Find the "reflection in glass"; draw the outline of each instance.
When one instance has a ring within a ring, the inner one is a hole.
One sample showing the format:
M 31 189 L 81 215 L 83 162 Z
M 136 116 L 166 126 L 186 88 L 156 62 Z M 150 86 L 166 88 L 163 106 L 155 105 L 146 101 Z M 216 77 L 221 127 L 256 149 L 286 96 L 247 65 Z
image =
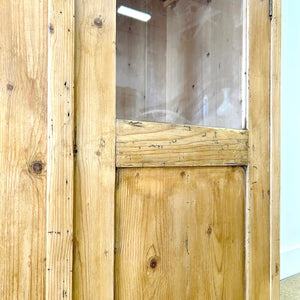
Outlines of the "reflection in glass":
M 167 7 L 164 0 L 117 0 L 117 10 L 121 6 L 130 8 L 150 16 L 144 20 L 139 20 L 132 16 L 127 16 L 117 13 L 117 115 L 118 119 L 127 119 L 207 126 L 231 128 L 243 128 L 245 121 L 245 109 L 244 84 L 245 78 L 244 47 L 244 6 L 242 0 L 213 1 L 203 0 L 177 0 Z

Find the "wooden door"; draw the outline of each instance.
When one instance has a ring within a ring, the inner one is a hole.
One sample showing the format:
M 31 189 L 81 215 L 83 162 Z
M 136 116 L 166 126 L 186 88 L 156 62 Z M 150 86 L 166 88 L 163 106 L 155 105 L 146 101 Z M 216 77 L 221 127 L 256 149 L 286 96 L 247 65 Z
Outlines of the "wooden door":
M 270 200 L 271 150 L 270 146 L 271 132 L 270 124 L 272 113 L 271 106 L 270 81 L 271 45 L 276 54 L 276 45 L 270 43 L 273 13 L 268 2 L 248 1 L 245 15 L 248 32 L 246 47 L 247 57 L 245 76 L 250 81 L 246 83 L 248 112 L 244 130 L 236 130 L 141 121 L 138 117 L 131 121 L 118 120 L 116 130 L 116 165 L 117 169 L 115 211 L 115 267 L 114 290 L 116 299 L 259 299 L 278 298 L 278 288 L 271 280 L 278 281 L 278 245 L 271 250 L 271 229 L 276 237 L 278 233 L 271 225 L 277 216 L 276 207 L 272 210 Z M 137 115 L 139 107 L 132 114 L 133 90 L 127 90 L 122 86 L 126 80 L 119 79 L 117 74 L 117 100 L 122 108 L 120 116 Z M 153 39 L 153 27 L 163 28 L 160 15 L 160 23 L 147 27 L 148 41 Z M 122 26 L 130 26 L 126 38 L 131 40 L 131 31 L 137 30 L 132 22 L 128 23 L 121 22 Z M 138 65 L 140 59 L 137 51 L 126 63 Z M 162 58 L 158 59 L 156 76 L 164 72 Z M 146 52 L 149 60 L 156 53 L 152 45 Z M 126 52 L 120 44 L 117 37 L 117 51 Z M 277 25 L 273 29 L 273 38 L 278 39 Z M 155 81 L 146 69 L 147 81 Z M 144 97 L 157 95 L 148 89 Z M 189 43 L 188 37 L 180 39 L 180 43 Z M 145 101 L 144 109 L 154 104 Z M 279 12 L 281 6 L 277 3 L 274 8 Z M 275 67 L 277 63 L 275 54 L 272 58 Z M 136 36 L 144 28 L 140 24 Z M 124 57 L 118 59 L 120 64 L 124 64 Z M 189 55 L 193 57 L 193 49 L 189 48 Z M 143 99 L 143 87 L 138 90 Z M 130 67 L 125 76 L 130 77 Z M 148 118 L 149 113 L 139 115 Z M 185 37 L 190 33 L 183 30 Z M 135 43 L 141 42 L 134 36 Z M 273 148 L 273 156 L 278 154 Z M 277 91 L 276 84 L 271 86 Z M 187 72 L 193 72 L 192 66 Z M 156 9 L 153 3 L 152 12 Z M 172 66 L 174 74 L 176 66 Z
M 270 27 L 269 6 L 267 2 L 249 1 L 244 16 L 249 27 L 247 67 L 244 74 L 249 80 L 247 87 L 248 115 L 245 129 L 235 130 L 200 126 L 165 124 L 140 120 L 148 118 L 149 113 L 140 114 L 138 105 L 133 114 L 130 108 L 136 97 L 139 102 L 143 101 L 143 87 L 127 84 L 131 89 L 124 88 L 132 71 L 128 68 L 124 80 L 117 73 L 117 105 L 121 106 L 120 116 L 132 115 L 135 119 L 130 121 L 118 120 L 116 130 L 116 156 L 117 178 L 115 212 L 115 276 L 114 287 L 116 299 L 267 299 L 270 295 L 270 243 L 270 211 Z M 137 38 L 145 25 L 121 20 L 121 37 L 117 37 L 117 61 L 124 69 L 124 53 L 135 51 L 135 57 L 128 57 L 128 66 L 135 65 L 134 74 L 138 79 L 138 66 L 141 61 L 137 46 L 129 50 L 121 43 L 128 25 L 129 29 L 126 39 L 142 46 L 145 41 Z M 179 43 L 188 43 L 186 47 L 180 45 L 182 53 L 188 51 L 189 58 L 197 66 L 196 56 L 202 53 L 201 43 L 190 42 L 190 34 L 197 35 L 197 26 L 185 28 L 182 20 L 177 28 L 173 15 L 180 19 L 180 8 L 173 7 L 168 13 L 167 25 L 183 32 Z M 192 102 L 193 94 L 186 91 L 185 78 L 195 70 L 187 59 L 183 64 L 189 66 L 187 71 L 181 66 L 184 76 L 176 75 L 176 61 L 172 61 L 171 80 L 181 79 L 175 84 L 184 85 L 185 101 Z M 201 61 L 207 68 L 205 75 L 221 82 L 212 62 Z M 156 26 L 163 32 L 163 24 L 147 25 L 148 40 L 153 43 L 151 39 Z M 211 96 L 204 80 L 196 83 L 191 75 L 190 85 L 194 91 L 197 84 L 205 86 L 207 95 Z M 216 4 L 218 9 L 224 9 L 227 18 L 233 17 L 227 10 L 233 3 Z M 164 72 L 162 58 L 157 64 L 151 63 L 152 68 L 158 66 L 157 77 Z M 204 37 L 216 39 L 220 38 L 213 27 Z M 145 90 L 146 99 L 158 94 L 162 98 L 161 87 L 158 92 Z M 148 61 L 160 46 L 150 46 L 151 50 L 146 50 Z M 237 34 L 226 21 L 221 35 L 226 35 L 226 30 L 232 30 L 231 35 Z M 188 11 L 188 1 L 175 4 Z M 146 69 L 147 81 L 155 81 Z M 225 63 L 220 56 L 218 63 L 220 69 Z M 202 11 L 209 5 L 212 11 L 214 4 L 203 4 Z M 207 58 L 216 54 L 207 49 Z M 149 106 L 156 107 L 147 100 L 144 110 Z M 171 48 L 178 44 L 171 37 Z M 118 1 L 132 6 L 133 1 Z M 155 7 L 152 3 L 152 17 L 158 22 L 153 14 Z M 175 31 L 167 30 L 168 38 Z M 232 61 L 228 52 L 226 60 Z M 133 97 L 133 89 L 139 95 Z M 226 72 L 234 70 L 232 65 Z M 206 47 L 213 47 L 208 41 Z M 229 85 L 233 83 L 228 80 L 224 80 Z M 175 101 L 170 97 L 171 106 Z M 165 106 L 170 106 L 167 98 Z M 193 47 L 198 47 L 196 54 Z M 218 85 L 211 88 L 218 89 Z
M 182 125 L 149 121 L 117 119 L 116 100 L 125 90 L 116 89 L 116 0 L 59 1 L 55 0 L 41 1 L 37 4 L 29 0 L 23 0 L 17 5 L 12 0 L 3 2 L 0 13 L 1 110 L 0 115 L 0 164 L 1 224 L 0 247 L 1 262 L 0 299 L 7 299 L 233 299 L 279 299 L 279 220 L 279 164 L 278 160 L 279 130 L 279 91 L 280 1 L 246 0 L 245 10 L 247 39 L 244 45 L 246 56 L 244 78 L 248 79 L 244 89 L 248 106 L 247 123 L 243 128 L 231 129 L 186 124 Z M 165 68 L 160 56 L 159 72 L 146 74 L 155 83 L 162 71 L 173 80 L 172 70 Z M 197 5 L 224 5 L 213 1 L 189 1 Z M 152 1 L 158 6 L 174 5 L 173 1 Z M 155 51 L 164 50 L 161 42 L 160 48 L 152 48 L 147 55 L 156 55 Z M 180 78 L 195 70 L 191 63 Z M 162 28 L 161 18 L 156 18 L 155 27 Z M 204 57 L 210 59 L 215 54 L 208 51 Z M 197 84 L 191 83 L 190 89 L 197 90 Z M 189 37 L 201 33 L 191 30 Z M 164 94 L 171 95 L 174 90 L 168 89 Z M 170 23 L 172 31 L 177 28 L 175 23 Z M 154 32 L 148 31 L 149 39 L 153 38 Z M 181 44 L 178 38 L 172 46 Z M 210 77 L 215 71 L 207 69 Z M 154 95 L 148 88 L 148 96 Z M 211 31 L 211 40 L 216 32 Z

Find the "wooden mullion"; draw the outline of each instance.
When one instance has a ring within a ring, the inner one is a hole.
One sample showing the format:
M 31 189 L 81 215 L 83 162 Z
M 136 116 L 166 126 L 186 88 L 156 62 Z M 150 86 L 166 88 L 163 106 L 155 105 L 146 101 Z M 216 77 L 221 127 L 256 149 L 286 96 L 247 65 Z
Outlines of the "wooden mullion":
M 75 99 L 76 117 L 76 152 L 74 224 L 74 241 L 73 296 L 76 299 L 99 299 L 108 300 L 113 299 L 114 271 L 114 202 L 115 180 L 115 58 L 116 14 L 116 0 L 91 0 L 87 1 L 76 1 L 75 78 L 76 95 Z

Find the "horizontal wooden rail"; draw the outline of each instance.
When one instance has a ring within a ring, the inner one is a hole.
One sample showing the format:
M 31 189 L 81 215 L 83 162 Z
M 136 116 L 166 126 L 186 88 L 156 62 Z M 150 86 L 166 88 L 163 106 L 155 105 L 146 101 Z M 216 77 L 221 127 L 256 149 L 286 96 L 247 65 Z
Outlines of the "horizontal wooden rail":
M 177 125 L 161 123 L 117 120 L 117 150 L 116 161 L 117 167 L 150 167 L 173 166 L 215 166 L 238 165 L 248 165 L 248 131 L 244 130 L 239 130 Z

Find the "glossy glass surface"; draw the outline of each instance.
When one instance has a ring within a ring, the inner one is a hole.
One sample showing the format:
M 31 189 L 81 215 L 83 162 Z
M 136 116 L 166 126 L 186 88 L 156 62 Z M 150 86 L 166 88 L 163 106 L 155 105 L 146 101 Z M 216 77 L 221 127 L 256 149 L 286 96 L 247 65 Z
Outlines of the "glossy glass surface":
M 135 0 L 117 0 L 117 9 L 122 5 L 151 15 L 151 20 L 145 22 L 117 13 L 117 118 L 126 119 L 229 128 L 244 128 L 246 107 L 245 102 L 246 62 L 245 55 L 245 13 L 243 0 L 212 1 L 202 0 L 179 0 L 166 7 L 164 1 L 156 0 L 141 1 Z

